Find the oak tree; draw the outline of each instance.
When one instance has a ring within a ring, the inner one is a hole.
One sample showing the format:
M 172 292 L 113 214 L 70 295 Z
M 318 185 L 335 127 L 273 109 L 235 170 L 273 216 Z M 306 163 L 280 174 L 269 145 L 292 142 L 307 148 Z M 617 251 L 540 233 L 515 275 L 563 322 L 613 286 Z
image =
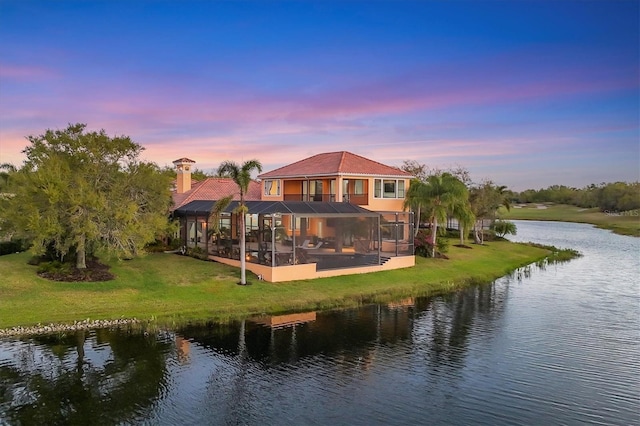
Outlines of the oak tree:
M 75 258 L 76 268 L 86 269 L 86 257 L 101 251 L 121 257 L 131 257 L 141 252 L 144 246 L 159 237 L 168 228 L 168 210 L 171 201 L 169 180 L 154 163 L 141 161 L 139 157 L 144 148 L 125 136 L 108 136 L 104 130 L 88 132 L 85 124 L 70 124 L 65 130 L 48 130 L 42 135 L 26 137 L 30 143 L 23 152 L 27 156 L 23 165 L 13 176 L 12 188 L 15 194 L 0 206 L 3 232 L 12 232 L 30 242 L 34 254 L 52 253 L 61 261 Z

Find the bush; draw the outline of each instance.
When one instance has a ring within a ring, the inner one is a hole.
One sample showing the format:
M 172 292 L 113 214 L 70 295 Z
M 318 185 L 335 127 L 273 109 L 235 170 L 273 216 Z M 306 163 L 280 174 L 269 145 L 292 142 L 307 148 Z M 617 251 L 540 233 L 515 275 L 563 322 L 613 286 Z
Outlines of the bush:
M 414 239 L 414 253 L 419 256 L 426 257 L 430 257 L 432 252 L 433 247 L 430 231 L 426 230 L 420 229 Z
M 191 248 L 187 248 L 187 255 L 201 260 L 208 260 L 208 254 L 205 250 L 200 247 L 195 247 Z
M 437 253 L 443 254 L 448 252 L 449 248 L 449 240 L 445 238 L 439 238 L 436 243 L 437 247 Z
M 502 238 L 508 234 L 512 235 L 516 235 L 517 231 L 517 227 L 513 222 L 502 220 L 495 220 L 491 225 L 490 229 L 499 237 Z
M 56 261 L 44 262 L 39 265 L 37 270 L 38 274 L 69 274 L 72 268 L 71 264 L 66 262 L 62 262 L 55 260 Z
M 426 257 L 432 257 L 433 249 L 433 239 L 429 230 L 424 230 L 420 229 L 414 240 L 414 254 L 419 256 Z M 436 254 L 443 254 L 448 252 L 449 246 L 449 240 L 446 238 L 439 238 L 436 242 Z
M 27 247 L 23 240 L 12 240 L 0 242 L 0 255 L 5 255 L 25 251 Z

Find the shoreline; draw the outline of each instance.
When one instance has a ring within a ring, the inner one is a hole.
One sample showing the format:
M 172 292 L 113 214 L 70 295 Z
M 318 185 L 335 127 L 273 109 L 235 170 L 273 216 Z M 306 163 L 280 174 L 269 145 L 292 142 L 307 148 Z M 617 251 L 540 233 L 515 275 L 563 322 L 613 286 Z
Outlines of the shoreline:
M 632 210 L 627 212 L 620 212 L 608 211 L 602 212 L 595 208 L 581 208 L 573 205 L 546 203 L 530 203 L 530 204 L 515 206 L 508 211 L 502 207 L 499 212 L 499 217 L 505 220 L 521 220 L 550 221 L 591 224 L 597 228 L 608 230 L 619 235 L 640 237 L 640 211 L 636 210 Z
M 492 241 L 483 246 L 474 245 L 472 250 L 449 247 L 449 260 L 416 258 L 416 266 L 398 270 L 275 284 L 252 280 L 251 286 L 236 286 L 238 269 L 213 262 L 206 262 L 173 254 L 150 254 L 139 260 L 109 263 L 118 279 L 100 283 L 68 283 L 50 282 L 36 276 L 33 267 L 26 265 L 27 254 L 17 254 L 0 257 L 0 271 L 12 284 L 0 283 L 0 338 L 26 334 L 20 331 L 31 329 L 52 333 L 94 328 L 114 327 L 171 328 L 183 324 L 214 321 L 223 322 L 258 315 L 276 315 L 293 312 L 347 308 L 411 296 L 433 296 L 448 293 L 476 283 L 489 283 L 518 269 L 546 258 L 551 254 L 548 249 L 504 241 Z M 190 271 L 190 280 L 175 271 L 181 270 Z

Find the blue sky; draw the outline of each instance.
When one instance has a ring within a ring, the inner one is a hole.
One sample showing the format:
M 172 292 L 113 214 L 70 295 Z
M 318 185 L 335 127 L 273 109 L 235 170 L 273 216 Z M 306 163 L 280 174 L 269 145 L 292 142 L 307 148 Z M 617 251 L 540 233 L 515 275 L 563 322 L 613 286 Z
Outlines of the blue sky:
M 318 153 L 345 150 L 397 167 L 410 158 L 433 168 L 466 167 L 476 182 L 487 178 L 516 190 L 562 184 L 579 187 L 592 183 L 640 180 L 640 1 L 398 1 L 291 2 L 197 1 L 56 1 L 0 0 L 0 162 L 22 163 L 26 137 L 81 121 L 112 135 L 127 135 L 146 148 L 143 157 L 164 166 L 183 156 L 194 159 L 201 170 L 213 170 L 224 160 L 242 161 L 257 158 L 267 171 Z

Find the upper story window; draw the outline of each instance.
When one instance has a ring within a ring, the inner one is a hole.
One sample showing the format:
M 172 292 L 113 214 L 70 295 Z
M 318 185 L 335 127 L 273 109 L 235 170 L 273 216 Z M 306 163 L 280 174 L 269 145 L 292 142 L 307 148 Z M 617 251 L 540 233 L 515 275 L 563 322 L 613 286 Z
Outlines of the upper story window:
M 404 199 L 405 195 L 405 181 L 402 179 L 375 179 L 374 184 L 374 198 L 383 198 Z
M 263 185 L 264 189 L 264 195 L 267 196 L 280 196 L 281 192 L 280 180 L 278 179 L 273 180 L 269 179 L 266 180 L 265 179 Z

